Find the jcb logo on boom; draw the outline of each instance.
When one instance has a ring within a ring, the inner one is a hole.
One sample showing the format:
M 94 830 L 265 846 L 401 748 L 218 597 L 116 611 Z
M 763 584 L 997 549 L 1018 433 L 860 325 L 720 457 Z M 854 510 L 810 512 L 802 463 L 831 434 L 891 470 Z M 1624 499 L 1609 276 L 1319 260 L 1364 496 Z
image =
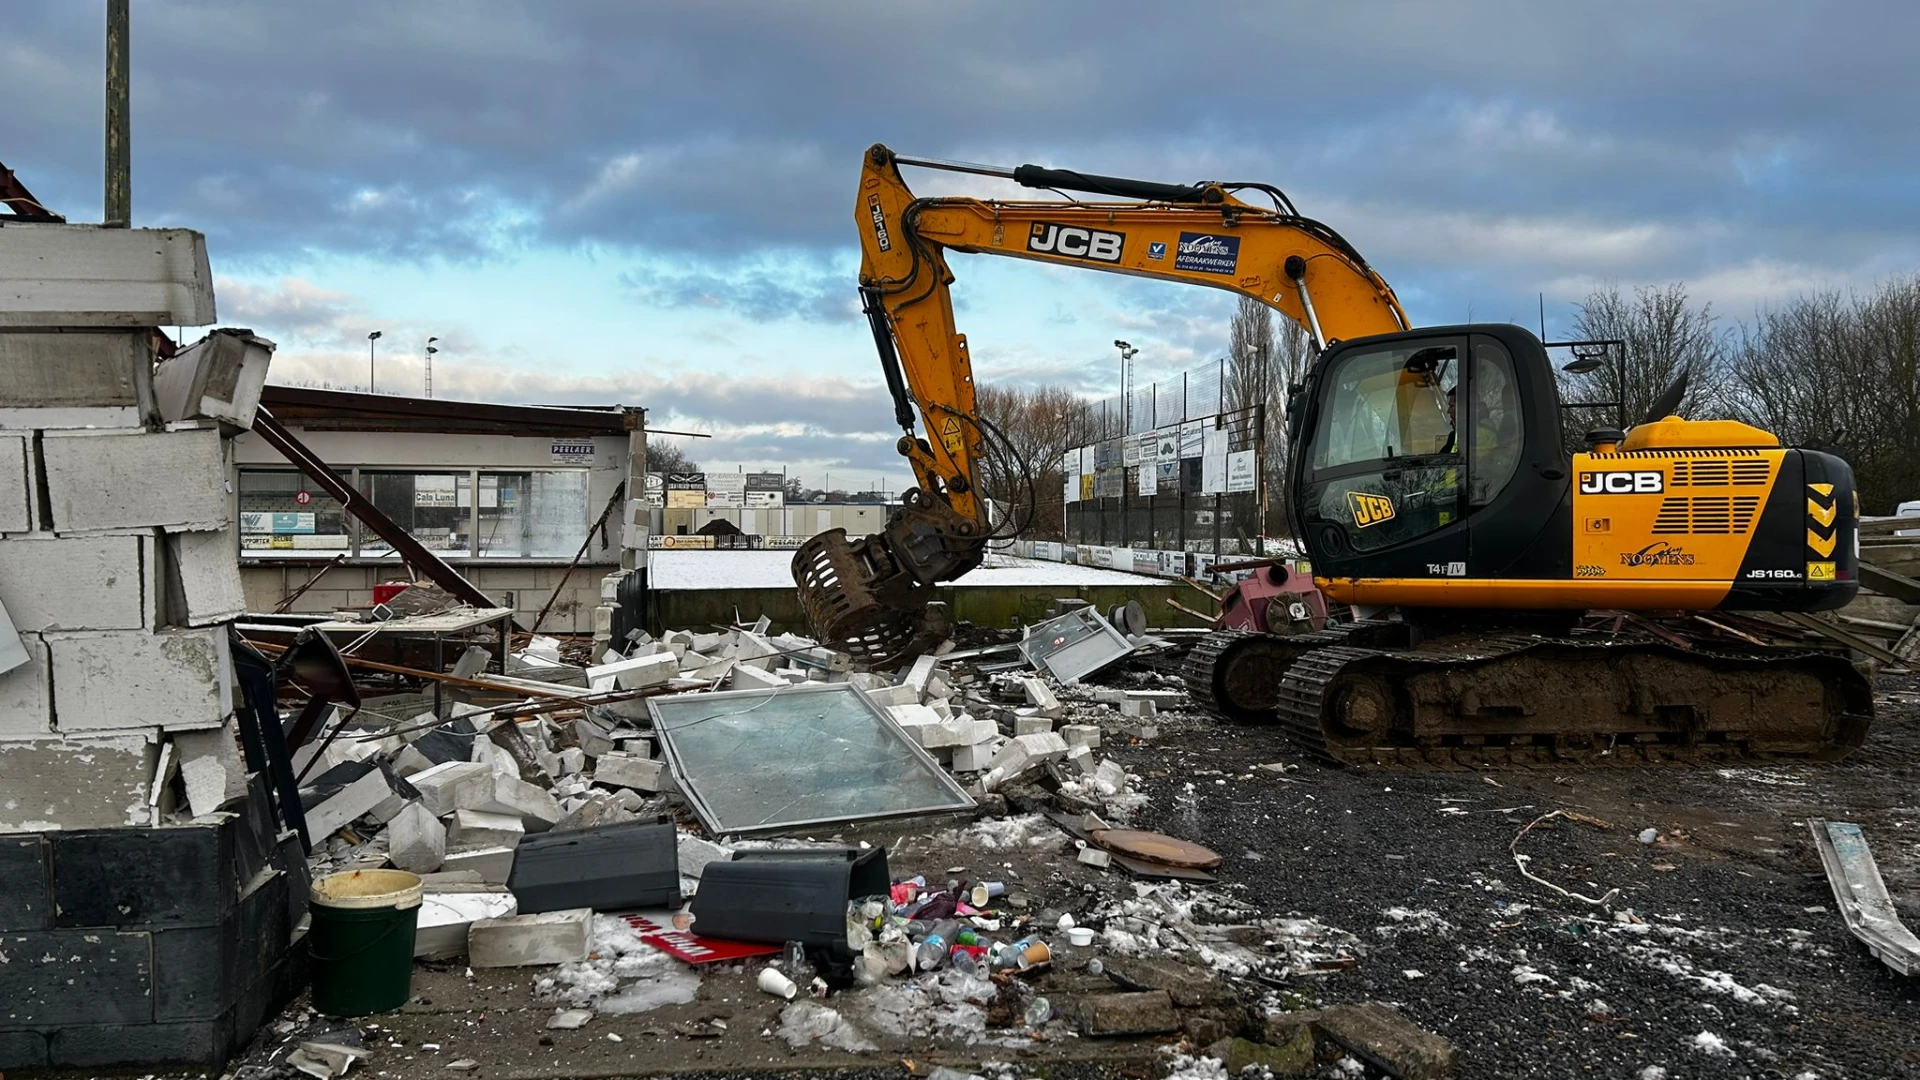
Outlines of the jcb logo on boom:
M 1026 247 L 1028 251 L 1113 263 L 1120 262 L 1125 234 L 1036 221 L 1031 227 Z
M 1657 471 L 1609 471 L 1605 472 L 1581 472 L 1579 490 L 1583 494 L 1629 494 L 1660 493 L 1664 491 L 1664 473 Z
M 1380 495 L 1349 491 L 1346 496 L 1356 528 L 1365 528 L 1392 519 L 1395 515 L 1394 505 L 1390 499 Z

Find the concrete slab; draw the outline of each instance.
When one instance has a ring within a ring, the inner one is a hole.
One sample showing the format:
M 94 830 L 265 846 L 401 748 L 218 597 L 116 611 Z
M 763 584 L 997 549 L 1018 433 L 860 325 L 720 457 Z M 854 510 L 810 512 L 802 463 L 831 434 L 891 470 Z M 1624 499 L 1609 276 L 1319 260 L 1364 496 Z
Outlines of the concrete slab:
M 467 850 L 489 847 L 515 847 L 526 832 L 525 824 L 519 816 L 461 808 L 454 811 L 446 831 L 446 844 L 452 850 Z
M 477 873 L 485 884 L 505 885 L 511 875 L 515 852 L 513 848 L 495 847 L 448 853 L 441 865 L 442 873 L 468 871 Z
M 468 945 L 469 962 L 475 969 L 558 964 L 585 960 L 589 953 L 592 911 L 589 907 L 561 911 L 476 920 L 470 927 Z

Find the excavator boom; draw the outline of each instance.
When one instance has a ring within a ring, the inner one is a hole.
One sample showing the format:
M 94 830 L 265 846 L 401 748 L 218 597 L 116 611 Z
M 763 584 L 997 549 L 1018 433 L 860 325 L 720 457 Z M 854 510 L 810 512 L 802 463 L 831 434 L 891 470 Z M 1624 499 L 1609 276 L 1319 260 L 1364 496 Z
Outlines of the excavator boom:
M 1258 299 L 1307 328 L 1319 348 L 1334 340 L 1403 331 L 1408 321 L 1391 288 L 1334 229 L 1297 213 L 1283 194 L 1262 184 L 1163 184 L 1024 166 L 1010 170 L 899 158 L 877 144 L 865 156 L 855 211 L 862 247 L 860 290 L 903 435 L 898 445 L 918 480 L 883 530 L 855 543 L 839 529 L 815 537 L 796 554 L 793 573 L 815 631 L 877 667 L 909 657 L 930 632 L 920 618 L 934 586 L 975 568 L 998 528 L 978 487 L 981 456 L 1002 441 L 978 413 L 966 337 L 955 328 L 947 251 L 990 254 L 1222 289 Z M 902 163 L 995 176 L 1031 187 L 1106 196 L 1099 200 L 1013 201 L 915 197 L 899 174 Z M 1268 207 L 1240 198 L 1248 191 L 1267 195 Z

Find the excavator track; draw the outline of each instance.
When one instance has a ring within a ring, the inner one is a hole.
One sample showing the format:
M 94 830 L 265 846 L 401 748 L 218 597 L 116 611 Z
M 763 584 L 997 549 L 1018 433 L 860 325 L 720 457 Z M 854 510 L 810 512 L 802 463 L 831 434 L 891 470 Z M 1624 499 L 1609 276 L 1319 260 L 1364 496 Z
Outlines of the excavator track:
M 1222 630 L 1211 633 L 1189 651 L 1180 673 L 1194 701 L 1214 716 L 1240 724 L 1271 725 L 1280 721 L 1275 711 L 1279 703 L 1283 678 L 1299 659 L 1318 649 L 1353 643 L 1384 645 L 1403 643 L 1404 626 L 1384 622 L 1342 624 L 1312 633 L 1284 636 L 1245 630 Z
M 1657 640 L 1603 641 L 1513 636 L 1465 636 L 1414 650 L 1333 645 L 1308 651 L 1295 660 L 1279 684 L 1277 720 L 1299 748 L 1331 764 L 1412 769 L 1563 767 L 1571 765 L 1627 765 L 1835 761 L 1862 745 L 1872 718 L 1871 682 L 1852 662 L 1837 654 L 1784 649 L 1738 652 L 1681 649 Z

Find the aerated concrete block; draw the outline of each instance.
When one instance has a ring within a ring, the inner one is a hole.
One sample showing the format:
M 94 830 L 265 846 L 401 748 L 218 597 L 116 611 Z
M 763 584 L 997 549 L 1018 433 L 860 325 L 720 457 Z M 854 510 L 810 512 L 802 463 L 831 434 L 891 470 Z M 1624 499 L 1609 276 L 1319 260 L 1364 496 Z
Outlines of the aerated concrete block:
M 889 707 L 919 704 L 920 694 L 911 687 L 902 685 L 887 685 L 866 691 L 869 698 L 882 707 Z
M 156 400 L 164 421 L 209 420 L 225 421 L 243 429 L 251 427 L 275 344 L 243 330 L 218 329 L 158 365 L 153 376 Z
M 472 891 L 429 888 L 424 895 L 418 918 L 414 955 L 416 959 L 449 960 L 466 954 L 471 923 L 483 919 L 507 917 L 517 913 L 517 902 L 514 896 L 502 886 L 472 886 Z
M 0 742 L 0 833 L 152 825 L 149 803 L 150 786 L 155 771 L 158 731 L 100 736 L 52 738 L 29 741 Z
M 416 874 L 434 873 L 440 869 L 447 855 L 448 839 L 446 828 L 423 806 L 415 802 L 406 805 L 387 825 L 389 859 L 395 867 Z
M 1021 736 L 1047 733 L 1053 731 L 1053 720 L 1043 716 L 1016 715 L 1014 721 L 1014 731 L 1016 736 Z
M 450 850 L 467 850 L 489 847 L 515 847 L 527 831 L 520 817 L 513 815 L 491 813 L 470 809 L 455 809 L 446 832 L 446 844 Z
M 1070 747 L 1079 746 L 1094 750 L 1100 746 L 1101 728 L 1096 725 L 1063 725 L 1058 731 Z
M 969 746 L 956 747 L 953 752 L 952 769 L 956 772 L 971 772 L 982 771 L 990 767 L 991 758 L 998 750 L 1003 740 L 996 738 Z
M 215 531 L 229 526 L 226 461 L 219 430 L 210 427 L 155 433 L 143 432 L 47 431 L 42 440 L 53 529 L 62 533 L 154 527 Z
M 156 603 L 153 585 L 157 578 L 152 537 L 134 536 L 57 537 L 44 533 L 0 540 L 0 600 L 16 628 L 23 632 L 94 630 L 138 630 L 150 625 L 148 618 Z M 238 579 L 234 552 L 226 555 L 226 573 Z
M 505 847 L 495 847 L 448 853 L 440 868 L 442 872 L 472 871 L 479 874 L 482 881 L 488 884 L 505 885 L 511 874 L 516 849 Z
M 1150 718 L 1156 715 L 1157 710 L 1155 704 L 1152 700 L 1125 698 L 1118 703 L 1121 716 L 1132 718 Z
M 1045 716 L 1058 717 L 1062 710 L 1061 703 L 1044 681 L 1037 677 L 1020 677 L 1020 685 L 1029 703 L 1042 711 Z
M 213 280 L 203 234 L 187 229 L 128 229 L 56 224 L 9 224 L 7 244 L 0 246 L 0 280 L 8 280 L 8 288 L 0 293 L 0 327 L 100 327 L 205 326 L 215 321 Z
M 443 817 L 460 808 L 483 808 L 493 800 L 494 777 L 487 765 L 473 762 L 456 761 L 444 763 L 409 777 L 409 782 L 420 792 L 422 804 L 436 817 Z
M 307 810 L 305 816 L 308 836 L 316 845 L 342 827 L 370 811 L 393 794 L 383 774 L 377 767 L 336 792 L 324 801 Z
M 589 907 L 560 911 L 479 920 L 470 925 L 468 951 L 470 966 L 481 968 L 561 964 L 585 960 L 589 953 L 592 911 Z
M 493 813 L 518 816 L 527 832 L 544 832 L 564 816 L 553 795 L 546 789 L 513 776 L 495 776 L 491 801 L 478 808 Z
M 1002 772 L 1005 777 L 1016 776 L 1047 761 L 1064 759 L 1068 752 L 1068 746 L 1061 736 L 1053 732 L 1020 735 L 1008 741 L 996 754 L 990 764 L 990 769 Z
M 29 494 L 35 488 L 28 465 L 26 436 L 0 433 L 0 534 L 24 532 L 33 528 L 32 506 Z
M 37 634 L 27 633 L 19 636 L 28 658 L 26 663 L 0 674 L 0 741 L 49 738 L 53 735 L 53 702 L 50 653 L 44 641 Z
M 629 788 L 650 793 L 661 793 L 675 790 L 670 773 L 664 760 L 643 758 L 625 753 L 610 753 L 597 760 L 593 776 L 594 782 L 610 786 Z
M 998 731 L 997 726 L 988 720 L 977 720 L 963 714 L 934 724 L 920 725 L 910 730 L 917 735 L 923 748 L 933 749 L 971 747 L 991 739 Z
M 910 730 L 921 726 L 939 724 L 943 718 L 929 706 L 916 703 L 888 707 L 888 714 L 898 726 Z
M 928 655 L 917 657 L 902 680 L 902 685 L 909 687 L 917 694 L 924 696 L 940 662 L 937 657 Z
M 246 794 L 247 770 L 231 726 L 207 731 L 177 733 L 172 737 L 191 812 L 197 818 L 215 812 L 224 805 Z
M 735 666 L 730 675 L 730 690 L 755 690 L 784 689 L 788 684 L 786 680 L 774 673 L 757 666 L 740 664 Z
M 141 631 L 135 630 L 50 633 L 44 636 L 52 655 L 55 725 L 62 732 L 97 732 L 160 727 L 170 731 L 218 728 L 232 712 L 232 667 L 228 634 L 224 627 L 191 630 Z

